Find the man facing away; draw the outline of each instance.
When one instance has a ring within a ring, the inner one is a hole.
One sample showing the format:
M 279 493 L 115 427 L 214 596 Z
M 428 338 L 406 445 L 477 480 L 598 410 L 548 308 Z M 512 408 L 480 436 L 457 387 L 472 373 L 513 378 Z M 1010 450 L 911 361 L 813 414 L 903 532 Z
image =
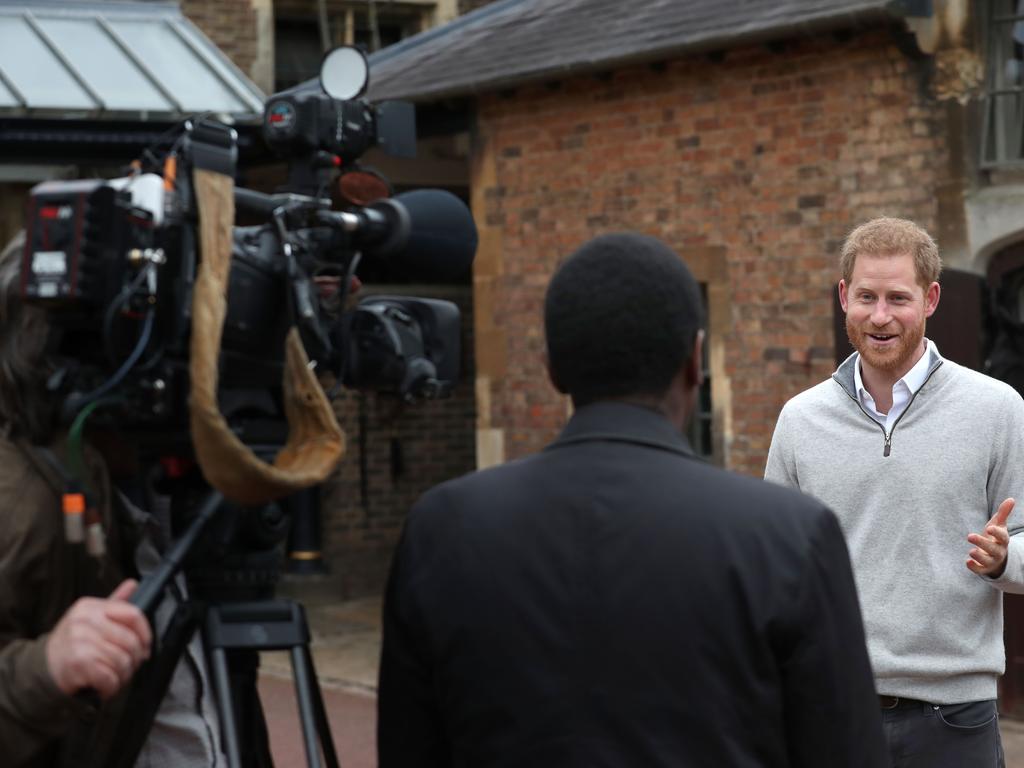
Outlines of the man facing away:
M 576 411 L 558 439 L 540 453 L 443 484 L 427 493 L 412 509 L 395 556 L 385 598 L 378 729 L 379 766 L 549 766 L 868 767 L 885 765 L 884 744 L 848 556 L 837 520 L 825 507 L 801 494 L 711 467 L 695 457 L 682 433 L 701 381 L 702 312 L 697 284 L 680 258 L 656 238 L 626 233 L 601 236 L 584 245 L 559 268 L 546 293 L 545 322 L 549 372 L 556 389 L 571 396 Z
M 829 379 L 787 402 L 778 420 L 768 458 L 765 478 L 803 490 L 837 512 L 850 548 L 890 754 L 895 768 L 983 768 L 1003 765 L 996 710 L 997 679 L 1004 669 L 1001 591 L 1024 592 L 1024 546 L 1008 532 L 1007 521 L 1024 480 L 1024 401 L 1011 387 L 941 357 L 935 344 L 924 337 L 926 321 L 939 306 L 941 262 L 933 238 L 911 221 L 881 217 L 857 227 L 842 247 L 839 295 L 854 352 Z

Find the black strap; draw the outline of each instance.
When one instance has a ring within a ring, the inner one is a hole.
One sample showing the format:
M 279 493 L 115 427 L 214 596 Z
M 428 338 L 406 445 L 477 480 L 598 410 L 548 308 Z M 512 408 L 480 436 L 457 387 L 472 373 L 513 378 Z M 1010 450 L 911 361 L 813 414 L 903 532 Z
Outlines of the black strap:
M 45 446 L 33 445 L 21 439 L 16 439 L 14 443 L 47 484 L 52 488 L 59 500 L 75 483 L 74 479 L 51 449 Z
M 235 131 L 229 126 L 204 116 L 193 121 L 186 135 L 186 142 L 193 167 L 223 174 L 234 179 L 238 154 Z

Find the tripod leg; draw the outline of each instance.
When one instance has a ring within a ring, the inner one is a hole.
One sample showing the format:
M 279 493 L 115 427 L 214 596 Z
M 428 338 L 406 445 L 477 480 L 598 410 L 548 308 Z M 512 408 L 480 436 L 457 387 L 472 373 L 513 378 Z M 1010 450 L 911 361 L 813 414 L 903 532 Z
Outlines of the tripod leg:
M 224 747 L 226 751 L 229 768 L 242 768 L 239 746 L 239 736 L 235 716 L 232 698 L 232 693 L 227 663 L 226 652 L 223 648 L 214 648 L 210 653 L 214 682 L 216 689 L 218 706 L 223 734 Z
M 303 733 L 308 764 L 309 768 L 321 768 L 319 747 L 316 728 L 315 708 L 309 674 L 309 666 L 306 662 L 304 646 L 292 647 L 291 654 L 294 679 L 299 707 L 300 721 Z
M 312 691 L 318 730 L 320 734 L 322 746 L 328 768 L 340 768 L 329 724 L 321 691 L 313 664 L 312 656 L 308 647 L 302 647 L 302 651 L 307 665 Z
M 204 638 L 211 653 L 211 660 L 222 716 L 222 724 L 230 768 L 272 768 L 273 764 L 265 721 L 256 685 L 260 650 L 289 650 L 308 768 L 322 768 L 324 758 L 330 768 L 339 768 L 338 762 L 309 648 L 310 636 L 301 605 L 288 601 L 260 601 L 208 607 Z M 226 711 L 224 701 L 228 701 L 231 712 Z M 240 745 L 239 734 L 244 734 L 245 739 Z

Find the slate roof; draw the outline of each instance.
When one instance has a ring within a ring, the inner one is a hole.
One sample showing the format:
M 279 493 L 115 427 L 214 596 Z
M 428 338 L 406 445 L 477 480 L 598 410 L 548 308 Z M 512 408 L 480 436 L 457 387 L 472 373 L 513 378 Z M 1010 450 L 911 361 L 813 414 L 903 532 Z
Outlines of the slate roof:
M 547 79 L 700 51 L 892 21 L 898 12 L 892 9 L 909 4 L 905 0 L 661 0 L 499 0 L 451 22 L 402 41 L 371 55 L 370 99 L 391 98 L 426 100 L 465 95 L 508 87 L 532 80 Z

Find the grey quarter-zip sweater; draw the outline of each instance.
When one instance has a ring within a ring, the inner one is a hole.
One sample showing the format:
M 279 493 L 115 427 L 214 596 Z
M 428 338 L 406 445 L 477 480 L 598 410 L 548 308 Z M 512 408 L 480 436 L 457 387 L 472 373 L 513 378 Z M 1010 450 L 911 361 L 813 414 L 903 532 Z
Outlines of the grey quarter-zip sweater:
M 769 451 L 765 479 L 798 489 L 820 500 L 838 515 L 850 551 L 878 693 L 947 704 L 996 698 L 997 679 L 1005 668 L 1001 591 L 1024 593 L 1024 513 L 1024 400 L 1008 385 L 938 356 L 929 345 L 929 375 L 889 433 L 860 407 L 854 385 L 855 353 L 830 378 L 789 400 L 780 414 Z M 997 579 L 979 577 L 966 568 L 969 532 L 981 533 L 1001 502 L 1011 496 L 1019 501 L 1008 522 L 1011 540 L 1005 572 Z

